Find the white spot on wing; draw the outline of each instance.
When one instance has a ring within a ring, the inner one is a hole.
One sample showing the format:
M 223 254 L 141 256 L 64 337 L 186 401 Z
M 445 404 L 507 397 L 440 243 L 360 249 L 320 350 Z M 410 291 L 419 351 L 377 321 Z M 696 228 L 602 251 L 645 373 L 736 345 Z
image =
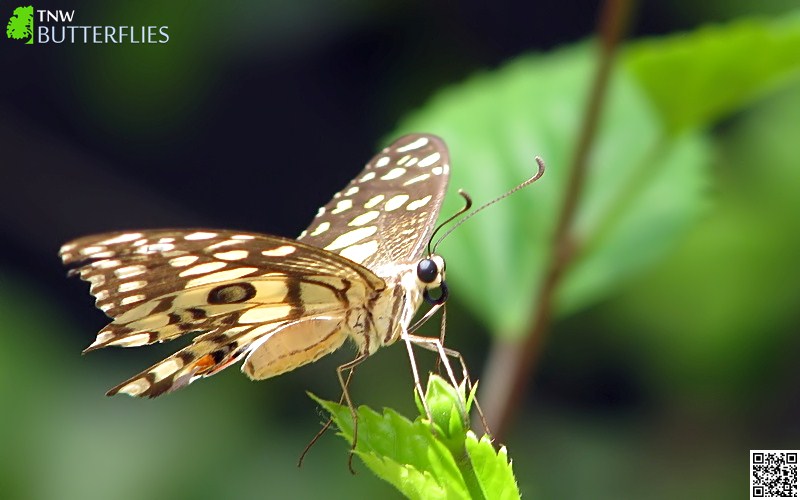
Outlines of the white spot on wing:
M 280 257 L 292 254 L 296 251 L 296 247 L 289 245 L 284 245 L 274 249 L 261 251 L 262 255 L 270 257 Z
M 325 247 L 326 250 L 337 250 L 354 244 L 376 233 L 378 228 L 375 226 L 369 226 L 352 230 L 337 237 L 335 240 Z
M 315 217 L 319 217 L 323 215 L 324 215 L 325 211 L 325 207 L 320 207 L 318 210 L 317 215 L 316 213 Z
M 110 332 L 106 331 L 101 331 L 97 336 L 95 340 L 89 347 L 91 348 L 104 343 L 111 339 L 114 335 Z
M 96 253 L 92 255 L 92 258 L 107 258 L 112 257 L 114 256 L 116 252 L 110 250 L 108 251 L 107 251 Z
M 118 392 L 127 394 L 133 396 L 137 396 L 146 391 L 150 387 L 150 383 L 145 379 L 140 378 L 133 381 L 120 388 Z
M 215 237 L 218 235 L 215 233 L 199 231 L 199 232 L 192 233 L 184 237 L 185 240 L 199 240 L 210 239 Z
M 114 320 L 113 324 L 124 325 L 132 321 L 140 319 L 150 315 L 153 310 L 162 302 L 158 301 L 151 301 L 139 305 L 123 313 Z
M 409 199 L 409 195 L 405 194 L 399 194 L 389 199 L 384 206 L 384 211 L 391 211 L 395 210 L 399 208 Z
M 139 289 L 145 287 L 148 282 L 141 280 L 140 281 L 136 281 L 121 283 L 118 287 L 118 292 L 123 293 Z
M 105 283 L 105 276 L 101 274 L 95 274 L 97 275 L 92 275 L 87 277 L 86 280 L 93 286 L 99 286 Z
M 403 186 L 407 186 L 415 183 L 423 181 L 429 178 L 430 178 L 431 174 L 430 173 L 427 173 L 420 175 L 413 178 L 403 183 Z
M 376 219 L 380 215 L 379 211 L 374 210 L 362 214 L 354 218 L 348 225 L 351 226 L 361 226 L 370 222 Z
M 215 253 L 214 257 L 218 259 L 231 261 L 232 260 L 240 260 L 246 258 L 250 253 L 246 250 L 230 250 L 230 251 Z
M 123 306 L 138 302 L 145 300 L 145 295 L 139 294 L 140 295 L 135 295 L 126 297 L 120 300 L 120 306 Z
M 382 201 L 386 197 L 382 194 L 373 197 L 364 204 L 364 207 L 370 209 L 374 207 Z
M 153 369 L 149 372 L 152 373 L 155 381 L 158 382 L 168 376 L 176 372 L 182 368 L 184 363 L 180 358 L 172 358 L 164 361 L 153 367 Z
M 99 243 L 105 245 L 110 245 L 114 244 L 123 243 L 135 240 L 142 237 L 142 233 L 125 233 L 101 242 Z
M 441 155 L 439 152 L 435 152 L 429 155 L 422 159 L 417 163 L 418 167 L 427 167 L 432 165 L 441 159 Z
M 191 255 L 182 256 L 173 258 L 169 260 L 169 264 L 174 267 L 184 267 L 189 265 L 193 263 L 200 258 L 197 256 Z
M 374 171 L 371 171 L 366 174 L 359 179 L 360 184 L 361 183 L 366 182 L 375 178 L 376 174 Z
M 335 209 L 330 212 L 333 214 L 337 214 L 349 209 L 353 206 L 352 200 L 348 199 L 345 199 L 338 202 Z
M 232 245 L 240 244 L 243 242 L 240 240 L 228 239 L 230 240 L 224 240 L 213 244 L 208 246 L 205 250 L 211 252 L 219 248 Z
M 100 269 L 109 269 L 121 265 L 121 260 L 103 260 L 92 263 L 92 267 Z
M 416 210 L 426 205 L 431 199 L 433 195 L 429 195 L 423 198 L 413 201 L 408 204 L 406 208 L 408 210 Z
M 312 236 L 316 236 L 323 233 L 328 230 L 330 226 L 330 222 L 325 221 L 325 222 L 320 223 L 318 227 L 312 232 L 309 234 Z
M 383 167 L 389 164 L 390 160 L 391 159 L 387 156 L 383 156 L 376 161 L 376 167 Z
M 424 137 L 422 137 L 409 144 L 396 149 L 396 151 L 400 152 L 404 152 L 409 151 L 423 147 L 428 144 L 429 140 Z
M 357 193 L 361 189 L 357 186 L 353 186 L 346 191 L 344 192 L 344 196 L 351 196 Z
M 112 345 L 126 347 L 131 347 L 145 345 L 149 342 L 151 336 L 147 333 L 142 333 L 120 338 L 112 342 L 108 345 Z
M 115 276 L 120 279 L 127 279 L 139 275 L 144 274 L 147 270 L 146 266 L 142 265 L 131 265 L 133 266 L 128 266 L 117 269 L 113 272 Z
M 444 171 L 444 169 L 440 166 L 439 166 L 432 168 L 432 170 L 431 170 L 434 175 L 441 175 Z
M 251 235 L 235 235 L 231 236 L 231 239 L 240 240 L 250 240 L 255 239 L 255 237 Z
M 204 274 L 212 272 L 227 266 L 227 263 L 223 262 L 209 262 L 194 266 L 183 271 L 178 276 L 183 277 L 199 274 Z
M 381 177 L 381 180 L 390 180 L 395 179 L 400 177 L 406 173 L 406 169 L 404 168 L 397 167 L 388 172 L 387 174 Z
M 347 247 L 340 252 L 340 255 L 357 263 L 361 264 L 365 260 L 376 252 L 378 248 L 378 242 L 375 240 L 371 240 L 361 244 L 354 245 Z

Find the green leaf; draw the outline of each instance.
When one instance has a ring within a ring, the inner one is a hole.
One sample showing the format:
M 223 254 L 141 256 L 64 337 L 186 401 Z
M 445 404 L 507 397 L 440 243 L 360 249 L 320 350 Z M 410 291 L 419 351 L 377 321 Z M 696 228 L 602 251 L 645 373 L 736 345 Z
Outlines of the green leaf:
M 466 486 L 461 478 L 456 464 L 446 447 L 435 439 L 429 428 L 420 420 L 412 422 L 389 408 L 380 414 L 365 406 L 358 407 L 358 440 L 355 453 L 375 475 L 389 482 L 409 498 L 469 498 Z M 339 434 L 352 444 L 353 436 L 353 423 L 349 408 L 330 401 L 322 400 L 311 394 L 309 395 L 330 413 L 339 429 Z
M 514 476 L 511 464 L 507 457 L 507 449 L 503 446 L 499 451 L 495 450 L 490 440 L 485 436 L 478 440 L 474 433 L 469 432 L 465 442 L 467 450 L 480 483 L 487 498 L 502 500 L 520 499 L 520 494 Z
M 704 126 L 738 109 L 755 98 L 791 77 L 797 77 L 800 64 L 800 12 L 775 20 L 742 20 L 727 25 L 706 27 L 691 33 L 674 35 L 632 44 L 625 54 L 625 61 L 657 109 L 669 131 L 674 132 L 697 126 Z
M 593 45 L 583 45 L 544 56 L 526 56 L 490 74 L 480 75 L 440 93 L 428 106 L 407 118 L 396 133 L 424 131 L 440 134 L 450 146 L 453 169 L 450 190 L 442 212 L 445 216 L 457 210 L 460 202 L 454 190 L 464 187 L 478 203 L 491 199 L 535 172 L 534 154 L 542 156 L 548 166 L 543 178 L 532 187 L 501 202 L 457 229 L 440 248 L 448 261 L 448 275 L 452 297 L 465 302 L 499 334 L 514 337 L 525 333 L 552 244 L 551 238 L 560 206 L 596 57 Z M 577 243 L 583 248 L 558 294 L 558 311 L 564 314 L 585 306 L 606 295 L 614 286 L 665 253 L 700 210 L 708 157 L 705 139 L 697 134 L 666 140 L 658 117 L 632 79 L 622 70 L 613 75 L 589 164 L 589 173 L 576 220 Z
M 777 21 L 749 21 L 699 30 L 692 34 L 632 44 L 611 77 L 601 117 L 588 160 L 588 173 L 574 224 L 574 242 L 578 251 L 557 292 L 556 312 L 564 315 L 593 304 L 667 254 L 703 210 L 711 157 L 710 143 L 701 126 L 730 113 L 798 71 L 800 61 L 800 15 Z M 553 245 L 552 237 L 561 206 L 597 56 L 594 46 L 586 44 L 542 56 L 525 56 L 491 73 L 481 74 L 439 93 L 425 108 L 405 118 L 393 135 L 415 131 L 437 133 L 449 143 L 453 168 L 450 191 L 443 207 L 443 217 L 455 212 L 462 203 L 454 191 L 463 187 L 478 203 L 489 200 L 530 176 L 535 171 L 534 155 L 542 156 L 548 167 L 544 177 L 531 188 L 502 201 L 455 231 L 440 248 L 448 261 L 448 276 L 453 299 L 465 302 L 497 334 L 512 338 L 526 334 Z
M 644 156 L 634 164 L 635 170 L 626 175 L 627 187 L 619 191 L 617 179 L 599 176 L 594 187 L 599 191 L 616 190 L 614 204 L 606 208 L 594 210 L 585 205 L 581 213 L 597 213 L 600 217 L 587 231 L 583 250 L 562 283 L 557 295 L 560 313 L 571 312 L 599 299 L 617 284 L 662 258 L 686 232 L 705 206 L 702 194 L 709 185 L 707 169 L 711 160 L 711 149 L 707 137 L 699 133 L 682 135 L 664 143 L 663 149 L 654 144 L 648 158 Z
M 355 453 L 374 474 L 390 483 L 410 499 L 450 499 L 519 498 L 519 494 L 505 450 L 496 452 L 488 438 L 478 440 L 468 428 L 467 403 L 464 387 L 454 388 L 438 376 L 430 376 L 425 399 L 433 415 L 433 424 L 422 407 L 419 418 L 412 422 L 390 409 L 384 409 L 382 415 L 364 406 L 358 408 L 358 438 Z M 340 430 L 339 434 L 352 444 L 353 436 L 353 419 L 349 408 L 334 402 L 322 400 L 311 394 L 309 395 L 329 412 Z

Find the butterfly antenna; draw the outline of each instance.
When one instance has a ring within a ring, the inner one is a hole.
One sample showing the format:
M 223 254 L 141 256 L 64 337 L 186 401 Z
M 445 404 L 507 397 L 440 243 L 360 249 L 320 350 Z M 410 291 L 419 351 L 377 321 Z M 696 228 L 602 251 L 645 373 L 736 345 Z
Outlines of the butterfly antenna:
M 537 172 L 530 178 L 501 195 L 485 203 L 459 220 L 440 237 L 433 246 L 434 253 L 439 244 L 458 227 L 475 215 L 490 206 L 502 200 L 516 192 L 526 187 L 539 179 L 545 173 L 545 163 L 540 157 L 536 156 L 535 160 L 538 166 Z M 471 205 L 471 201 L 466 193 L 459 191 L 469 202 L 468 207 L 446 221 L 448 222 L 468 210 Z M 438 227 L 440 228 L 445 224 L 444 223 Z
M 458 193 L 464 200 L 465 204 L 461 209 L 451 216 L 446 220 L 436 227 L 430 238 L 428 242 L 428 255 L 432 255 L 431 247 L 431 243 L 438 232 L 446 225 L 466 212 L 472 207 L 473 203 L 471 198 L 467 193 L 460 189 L 459 188 Z M 434 247 L 435 250 L 435 244 Z

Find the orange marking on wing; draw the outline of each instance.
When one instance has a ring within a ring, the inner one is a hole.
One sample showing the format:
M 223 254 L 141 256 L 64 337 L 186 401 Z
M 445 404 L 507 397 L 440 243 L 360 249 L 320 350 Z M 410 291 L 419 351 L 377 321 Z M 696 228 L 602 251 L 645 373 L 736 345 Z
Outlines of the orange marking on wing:
M 212 355 L 210 354 L 206 354 L 193 363 L 196 369 L 195 373 L 199 375 L 205 373 L 214 367 L 216 364 Z

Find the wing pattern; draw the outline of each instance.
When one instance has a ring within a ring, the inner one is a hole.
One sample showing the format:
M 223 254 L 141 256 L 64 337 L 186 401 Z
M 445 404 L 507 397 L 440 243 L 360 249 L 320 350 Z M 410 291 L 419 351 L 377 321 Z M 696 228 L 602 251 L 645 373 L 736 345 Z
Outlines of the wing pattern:
M 449 153 L 443 141 L 436 136 L 425 134 L 413 134 L 402 137 L 373 157 L 361 173 L 343 189 L 335 194 L 329 203 L 322 207 L 309 227 L 298 239 L 306 243 L 337 253 L 363 265 L 385 278 L 393 265 L 416 262 L 422 255 L 434 228 L 449 180 Z
M 111 345 L 129 347 L 161 342 L 186 334 L 198 335 L 191 345 L 113 389 L 110 394 L 122 391 L 137 395 L 155 396 L 184 385 L 200 376 L 211 375 L 239 359 L 256 345 L 278 331 L 301 322 L 321 318 L 334 318 L 341 322 L 349 308 L 364 304 L 370 296 L 384 288 L 384 282 L 363 267 L 337 255 L 290 239 L 225 230 L 206 230 L 167 229 L 154 231 L 133 231 L 96 235 L 75 240 L 64 245 L 60 253 L 63 262 L 72 268 L 70 272 L 91 283 L 90 292 L 96 299 L 97 306 L 114 320 L 102 329 L 88 351 Z
M 211 375 L 244 358 L 243 371 L 253 379 L 268 378 L 310 362 L 340 347 L 349 335 L 359 342 L 360 315 L 350 323 L 350 313 L 363 311 L 383 318 L 400 313 L 399 304 L 382 305 L 388 310 L 371 311 L 379 294 L 400 282 L 399 269 L 419 259 L 432 233 L 449 178 L 449 157 L 445 143 L 433 135 L 417 134 L 402 137 L 373 157 L 364 170 L 329 202 L 297 240 L 229 230 L 199 229 L 172 229 L 113 232 L 76 239 L 62 246 L 59 255 L 72 274 L 88 282 L 96 303 L 113 321 L 101 330 L 85 352 L 109 346 L 141 346 L 189 335 L 194 337 L 188 346 L 108 391 L 109 396 L 121 392 L 132 395 L 154 397 L 186 385 L 200 377 Z

